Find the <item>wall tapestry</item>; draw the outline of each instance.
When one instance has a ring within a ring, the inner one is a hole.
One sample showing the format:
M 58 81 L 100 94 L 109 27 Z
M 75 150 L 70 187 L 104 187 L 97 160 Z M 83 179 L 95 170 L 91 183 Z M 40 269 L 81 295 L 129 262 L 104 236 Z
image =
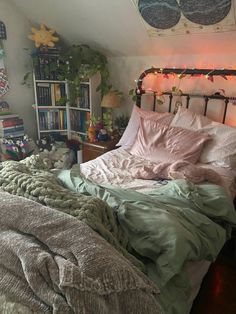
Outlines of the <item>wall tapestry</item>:
M 5 57 L 5 54 L 0 41 L 0 98 L 6 94 L 9 89 L 9 86 L 8 79 L 5 67 L 3 58 Z
M 135 5 L 146 28 L 149 36 L 163 36 L 178 35 L 196 33 L 223 32 L 236 30 L 235 14 L 234 7 L 234 1 L 230 0 L 131 0 Z

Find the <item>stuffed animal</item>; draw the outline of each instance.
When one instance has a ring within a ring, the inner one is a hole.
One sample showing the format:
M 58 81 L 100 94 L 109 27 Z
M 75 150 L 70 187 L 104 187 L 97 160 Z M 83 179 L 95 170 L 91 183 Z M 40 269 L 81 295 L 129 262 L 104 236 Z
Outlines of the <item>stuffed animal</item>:
M 75 156 L 73 151 L 67 148 L 58 148 L 51 157 L 52 161 L 54 165 L 54 168 L 59 169 L 70 169 L 72 165 L 75 161 Z
M 55 149 L 54 143 L 51 137 L 46 137 L 46 136 L 41 139 L 36 141 L 37 147 L 38 145 L 39 152 L 43 152 L 47 153 L 51 151 L 54 151 Z

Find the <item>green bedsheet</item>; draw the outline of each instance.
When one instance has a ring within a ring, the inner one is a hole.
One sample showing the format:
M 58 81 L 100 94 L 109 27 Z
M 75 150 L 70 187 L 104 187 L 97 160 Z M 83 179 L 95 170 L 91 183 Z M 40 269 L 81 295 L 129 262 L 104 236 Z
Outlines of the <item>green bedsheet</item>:
M 167 314 L 184 314 L 189 312 L 188 300 L 190 291 L 189 281 L 183 269 L 186 262 L 202 260 L 214 261 L 225 242 L 231 231 L 231 227 L 236 226 L 236 216 L 232 200 L 226 194 L 222 188 L 216 185 L 209 184 L 195 185 L 183 180 L 175 180 L 160 188 L 145 194 L 133 191 L 120 189 L 110 186 L 100 186 L 84 179 L 79 172 L 79 167 L 75 166 L 70 170 L 60 171 L 57 175 L 64 185 L 70 189 L 84 194 L 96 196 L 107 202 L 116 212 L 120 223 L 128 236 L 131 245 L 145 263 L 149 277 L 155 282 L 162 292 L 158 298 Z

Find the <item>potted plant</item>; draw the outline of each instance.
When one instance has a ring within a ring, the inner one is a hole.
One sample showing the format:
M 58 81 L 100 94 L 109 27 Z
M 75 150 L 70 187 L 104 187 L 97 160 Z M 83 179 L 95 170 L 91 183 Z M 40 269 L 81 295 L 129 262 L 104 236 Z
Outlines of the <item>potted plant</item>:
M 124 115 L 124 114 L 121 115 L 116 117 L 114 123 L 118 129 L 119 135 L 122 136 L 123 132 L 124 134 L 125 129 L 127 126 L 129 121 L 129 117 Z

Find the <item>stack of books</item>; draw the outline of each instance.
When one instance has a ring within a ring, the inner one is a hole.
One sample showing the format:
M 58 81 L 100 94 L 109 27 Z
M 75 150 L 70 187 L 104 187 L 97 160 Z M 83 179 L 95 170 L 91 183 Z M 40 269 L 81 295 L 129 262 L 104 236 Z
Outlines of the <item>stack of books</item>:
M 24 136 L 24 126 L 23 119 L 19 118 L 20 117 L 16 114 L 11 113 L 11 112 L 7 103 L 3 101 L 1 102 L 0 103 L 0 137 L 3 138 L 11 138 L 20 137 Z

